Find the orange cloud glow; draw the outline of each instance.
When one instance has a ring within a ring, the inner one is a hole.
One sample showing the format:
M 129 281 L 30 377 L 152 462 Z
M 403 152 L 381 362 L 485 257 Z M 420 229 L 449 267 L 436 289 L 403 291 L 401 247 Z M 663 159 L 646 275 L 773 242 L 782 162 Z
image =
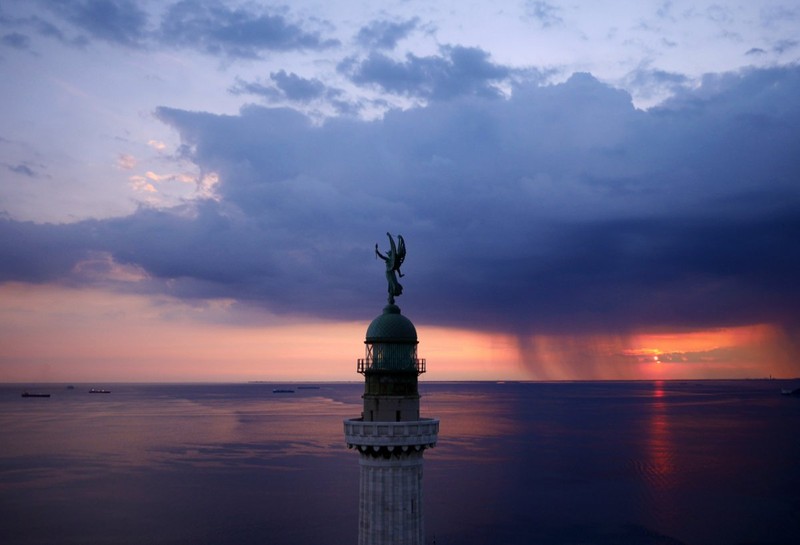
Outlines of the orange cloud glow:
M 357 358 L 364 357 L 364 335 L 372 315 L 357 323 L 313 321 L 274 315 L 227 300 L 207 301 L 192 304 L 168 297 L 125 294 L 105 290 L 11 283 L 0 285 L 0 382 L 50 381 L 55 382 L 134 381 L 241 381 L 362 380 L 355 370 Z M 783 377 L 800 375 L 797 356 L 787 335 L 776 327 L 767 324 L 680 333 L 652 333 L 623 336 L 533 336 L 524 340 L 512 336 L 428 326 L 416 323 L 420 339 L 419 356 L 427 359 L 427 373 L 422 380 L 551 380 L 735 378 L 772 376 Z
M 364 356 L 364 336 L 371 317 L 360 323 L 308 321 L 273 316 L 250 309 L 240 309 L 231 301 L 204 302 L 193 305 L 170 298 L 120 294 L 98 289 L 76 289 L 57 286 L 35 286 L 24 284 L 0 285 L 0 382 L 23 381 L 84 382 L 99 381 L 233 381 L 362 380 L 356 372 L 356 360 Z M 418 327 L 421 340 L 419 354 L 428 360 L 427 380 L 527 378 L 518 365 L 513 343 L 508 339 L 463 331 Z
M 232 322 L 234 310 L 231 302 L 223 301 L 191 305 L 169 298 L 119 294 L 106 291 L 17 284 L 0 286 L 0 381 L 210 381 L 273 380 L 313 378 L 318 379 L 347 379 L 353 376 L 358 349 L 359 327 L 348 324 L 302 324 L 269 316 L 258 316 L 257 325 L 242 325 Z
M 650 378 L 758 378 L 767 376 L 792 377 L 800 372 L 791 339 L 781 328 L 770 324 L 755 324 L 753 325 L 680 333 L 641 334 L 632 338 L 631 347 L 626 354 L 637 359 L 641 364 L 642 372 Z M 701 369 L 703 376 L 696 376 Z
M 754 325 L 686 332 L 636 333 L 625 335 L 582 335 L 534 336 L 520 340 L 521 357 L 533 378 L 541 380 L 573 380 L 602 379 L 609 380 L 730 378 L 793 377 L 800 374 L 800 364 L 790 337 L 779 327 L 767 323 Z

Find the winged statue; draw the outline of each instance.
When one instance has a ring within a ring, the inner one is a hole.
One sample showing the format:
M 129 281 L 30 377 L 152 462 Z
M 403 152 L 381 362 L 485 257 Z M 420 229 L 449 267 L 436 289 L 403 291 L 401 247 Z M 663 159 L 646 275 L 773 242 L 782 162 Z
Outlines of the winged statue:
M 377 243 L 375 249 L 376 256 L 382 259 L 386 265 L 386 276 L 388 284 L 388 302 L 394 305 L 394 297 L 398 296 L 402 294 L 402 285 L 397 281 L 397 276 L 402 277 L 404 276 L 400 268 L 405 259 L 406 251 L 404 240 L 401 235 L 396 236 L 398 240 L 397 245 L 389 232 L 387 234 L 391 248 L 386 253 L 386 255 L 381 254 Z

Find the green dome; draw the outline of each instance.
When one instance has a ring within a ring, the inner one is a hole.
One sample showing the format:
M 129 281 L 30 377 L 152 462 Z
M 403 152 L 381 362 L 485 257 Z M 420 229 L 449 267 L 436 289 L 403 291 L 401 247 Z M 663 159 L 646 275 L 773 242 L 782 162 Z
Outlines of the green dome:
M 372 321 L 367 330 L 366 337 L 366 343 L 411 343 L 415 344 L 418 342 L 416 329 L 411 321 L 400 313 L 399 307 L 393 304 L 389 304 L 383 308 L 383 313 Z

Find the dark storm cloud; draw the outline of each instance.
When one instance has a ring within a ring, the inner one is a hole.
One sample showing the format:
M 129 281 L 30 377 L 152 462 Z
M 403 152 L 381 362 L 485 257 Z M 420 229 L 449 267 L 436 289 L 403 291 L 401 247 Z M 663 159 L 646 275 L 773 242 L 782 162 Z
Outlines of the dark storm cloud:
M 44 3 L 50 10 L 82 31 L 87 33 L 90 38 L 101 40 L 126 46 L 137 47 L 141 45 L 145 33 L 148 18 L 146 13 L 135 0 L 53 0 Z M 56 31 L 56 35 L 60 35 L 61 31 Z
M 147 289 L 165 289 L 184 297 L 228 297 L 258 302 L 275 311 L 351 319 L 376 310 L 385 293 L 381 262 L 371 252 L 376 241 L 386 250 L 386 230 L 404 235 L 408 248 L 401 305 L 419 322 L 490 328 L 518 333 L 621 332 L 637 328 L 726 326 L 767 322 L 797 325 L 800 266 L 800 67 L 789 67 L 707 76 L 698 89 L 684 89 L 657 110 L 635 110 L 628 95 L 582 73 L 554 86 L 518 85 L 509 99 L 466 95 L 405 111 L 389 111 L 380 121 L 334 118 L 320 124 L 293 110 L 250 106 L 234 116 L 161 108 L 157 116 L 180 133 L 186 155 L 205 172 L 218 172 L 217 198 L 171 210 L 142 210 L 128 217 L 62 226 L 39 226 L 6 220 L 0 229 L 3 280 L 52 280 L 68 274 L 76 282 L 75 265 L 90 252 L 107 252 L 118 264 L 140 266 L 152 278 Z
M 785 21 L 795 21 L 800 20 L 800 7 L 790 3 L 765 6 L 759 10 L 760 21 L 761 25 L 769 29 L 773 28 L 781 23 Z
M 770 49 L 771 51 L 780 55 L 797 48 L 800 43 L 796 40 L 779 40 L 772 45 Z M 768 54 L 765 49 L 758 47 L 753 47 L 746 52 L 745 54 L 749 56 L 753 55 L 758 56 Z
M 5 16 L 0 13 L 0 26 L 16 29 L 20 29 L 25 31 L 25 33 L 13 32 L 9 36 L 16 36 L 12 39 L 19 43 L 22 39 L 25 43 L 8 44 L 13 46 L 24 45 L 25 50 L 30 48 L 31 35 L 36 35 L 48 38 L 54 39 L 65 45 L 81 47 L 88 43 L 88 38 L 82 35 L 73 38 L 69 38 L 60 27 L 44 18 L 37 16 L 19 17 Z M 62 12 L 51 10 L 51 14 L 57 15 Z M 18 35 L 24 38 L 16 37 Z
M 69 225 L 41 225 L 30 222 L 19 222 L 0 216 L 0 253 L 3 257 L 0 269 L 0 281 L 24 280 L 34 282 L 44 282 L 55 281 L 68 277 L 76 263 L 86 258 L 95 242 L 92 235 L 92 222 Z
M 529 0 L 526 4 L 526 12 L 528 16 L 537 21 L 542 28 L 547 28 L 563 24 L 563 18 L 559 15 L 562 9 L 547 2 L 538 0 L 534 1 Z
M 30 48 L 30 39 L 27 35 L 16 32 L 13 32 L 8 34 L 3 35 L 0 39 L 0 43 L 6 46 L 22 50 Z
M 394 49 L 399 41 L 405 38 L 413 31 L 417 28 L 420 22 L 418 18 L 414 18 L 409 20 L 400 22 L 382 20 L 373 22 L 368 25 L 361 28 L 358 33 L 356 39 L 361 46 L 371 49 L 384 49 L 389 50 Z
M 36 174 L 28 165 L 24 164 L 12 165 L 4 164 L 8 169 L 9 171 L 29 177 L 33 178 L 36 177 Z
M 682 74 L 660 70 L 644 69 L 640 69 L 633 72 L 632 77 L 632 83 L 637 86 L 660 85 L 667 85 L 675 87 L 681 86 L 689 83 L 689 78 Z
M 135 0 L 54 0 L 41 2 L 47 9 L 44 17 L 34 16 L 20 18 L 0 17 L 0 24 L 11 27 L 28 28 L 40 35 L 55 39 L 66 45 L 83 46 L 97 40 L 133 48 L 167 46 L 191 49 L 207 54 L 231 58 L 255 59 L 270 51 L 317 50 L 338 46 L 338 41 L 323 38 L 319 33 L 305 30 L 298 24 L 290 21 L 284 10 L 276 13 L 249 4 L 245 7 L 233 8 L 218 0 L 182 0 L 167 4 L 160 19 L 145 11 L 143 2 Z M 69 37 L 76 29 L 80 34 L 74 37 Z
M 294 73 L 287 73 L 284 69 L 270 74 L 270 83 L 264 83 L 260 81 L 248 82 L 240 79 L 229 91 L 235 95 L 250 94 L 260 96 L 270 100 L 286 99 L 297 103 L 308 103 L 315 100 L 324 99 L 334 102 L 343 94 L 340 90 L 326 86 L 321 80 L 314 78 L 304 78 Z
M 785 40 L 781 40 L 775 43 L 773 47 L 774 51 L 780 54 L 796 49 L 800 43 L 796 40 L 792 39 L 787 39 Z
M 325 93 L 327 88 L 320 80 L 303 78 L 293 73 L 288 73 L 284 70 L 269 74 L 271 79 L 287 98 L 303 102 L 322 97 Z
M 261 97 L 271 101 L 283 98 L 283 94 L 273 82 L 253 81 L 247 81 L 237 78 L 235 85 L 231 86 L 228 91 L 234 95 L 253 95 Z
M 470 95 L 489 97 L 497 97 L 500 93 L 496 86 L 510 78 L 513 72 L 510 68 L 492 63 L 487 52 L 479 48 L 454 46 L 442 48 L 440 56 L 419 57 L 412 54 L 407 54 L 404 61 L 396 61 L 380 53 L 373 53 L 365 60 L 348 59 L 342 62 L 339 67 L 340 72 L 346 75 L 355 83 L 361 85 L 375 85 L 388 92 L 396 94 L 437 100 L 450 99 L 457 96 Z
M 162 41 L 176 46 L 192 48 L 213 55 L 223 55 L 235 58 L 257 58 L 265 51 L 283 51 L 299 49 L 318 50 L 338 45 L 337 41 L 323 39 L 318 33 L 306 31 L 280 14 L 273 14 L 262 11 L 252 11 L 244 8 L 232 9 L 221 2 L 210 0 L 183 0 L 170 6 L 161 22 L 159 34 Z
M 650 97 L 655 96 L 660 93 L 673 94 L 690 82 L 689 78 L 682 74 L 647 68 L 640 68 L 631 72 L 626 78 L 627 83 L 631 85 L 641 97 Z

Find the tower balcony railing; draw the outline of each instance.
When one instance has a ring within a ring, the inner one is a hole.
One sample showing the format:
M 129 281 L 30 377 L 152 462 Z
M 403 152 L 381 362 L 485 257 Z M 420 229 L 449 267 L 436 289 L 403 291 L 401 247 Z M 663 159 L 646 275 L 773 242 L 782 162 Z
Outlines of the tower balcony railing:
M 390 366 L 385 365 L 384 362 L 377 362 L 372 358 L 361 358 L 357 360 L 357 372 L 364 375 L 366 371 L 377 370 L 391 372 L 400 372 L 415 371 L 419 375 L 426 372 L 426 360 L 423 358 L 414 358 L 410 359 L 411 365 L 402 366 L 402 367 L 394 365 Z

